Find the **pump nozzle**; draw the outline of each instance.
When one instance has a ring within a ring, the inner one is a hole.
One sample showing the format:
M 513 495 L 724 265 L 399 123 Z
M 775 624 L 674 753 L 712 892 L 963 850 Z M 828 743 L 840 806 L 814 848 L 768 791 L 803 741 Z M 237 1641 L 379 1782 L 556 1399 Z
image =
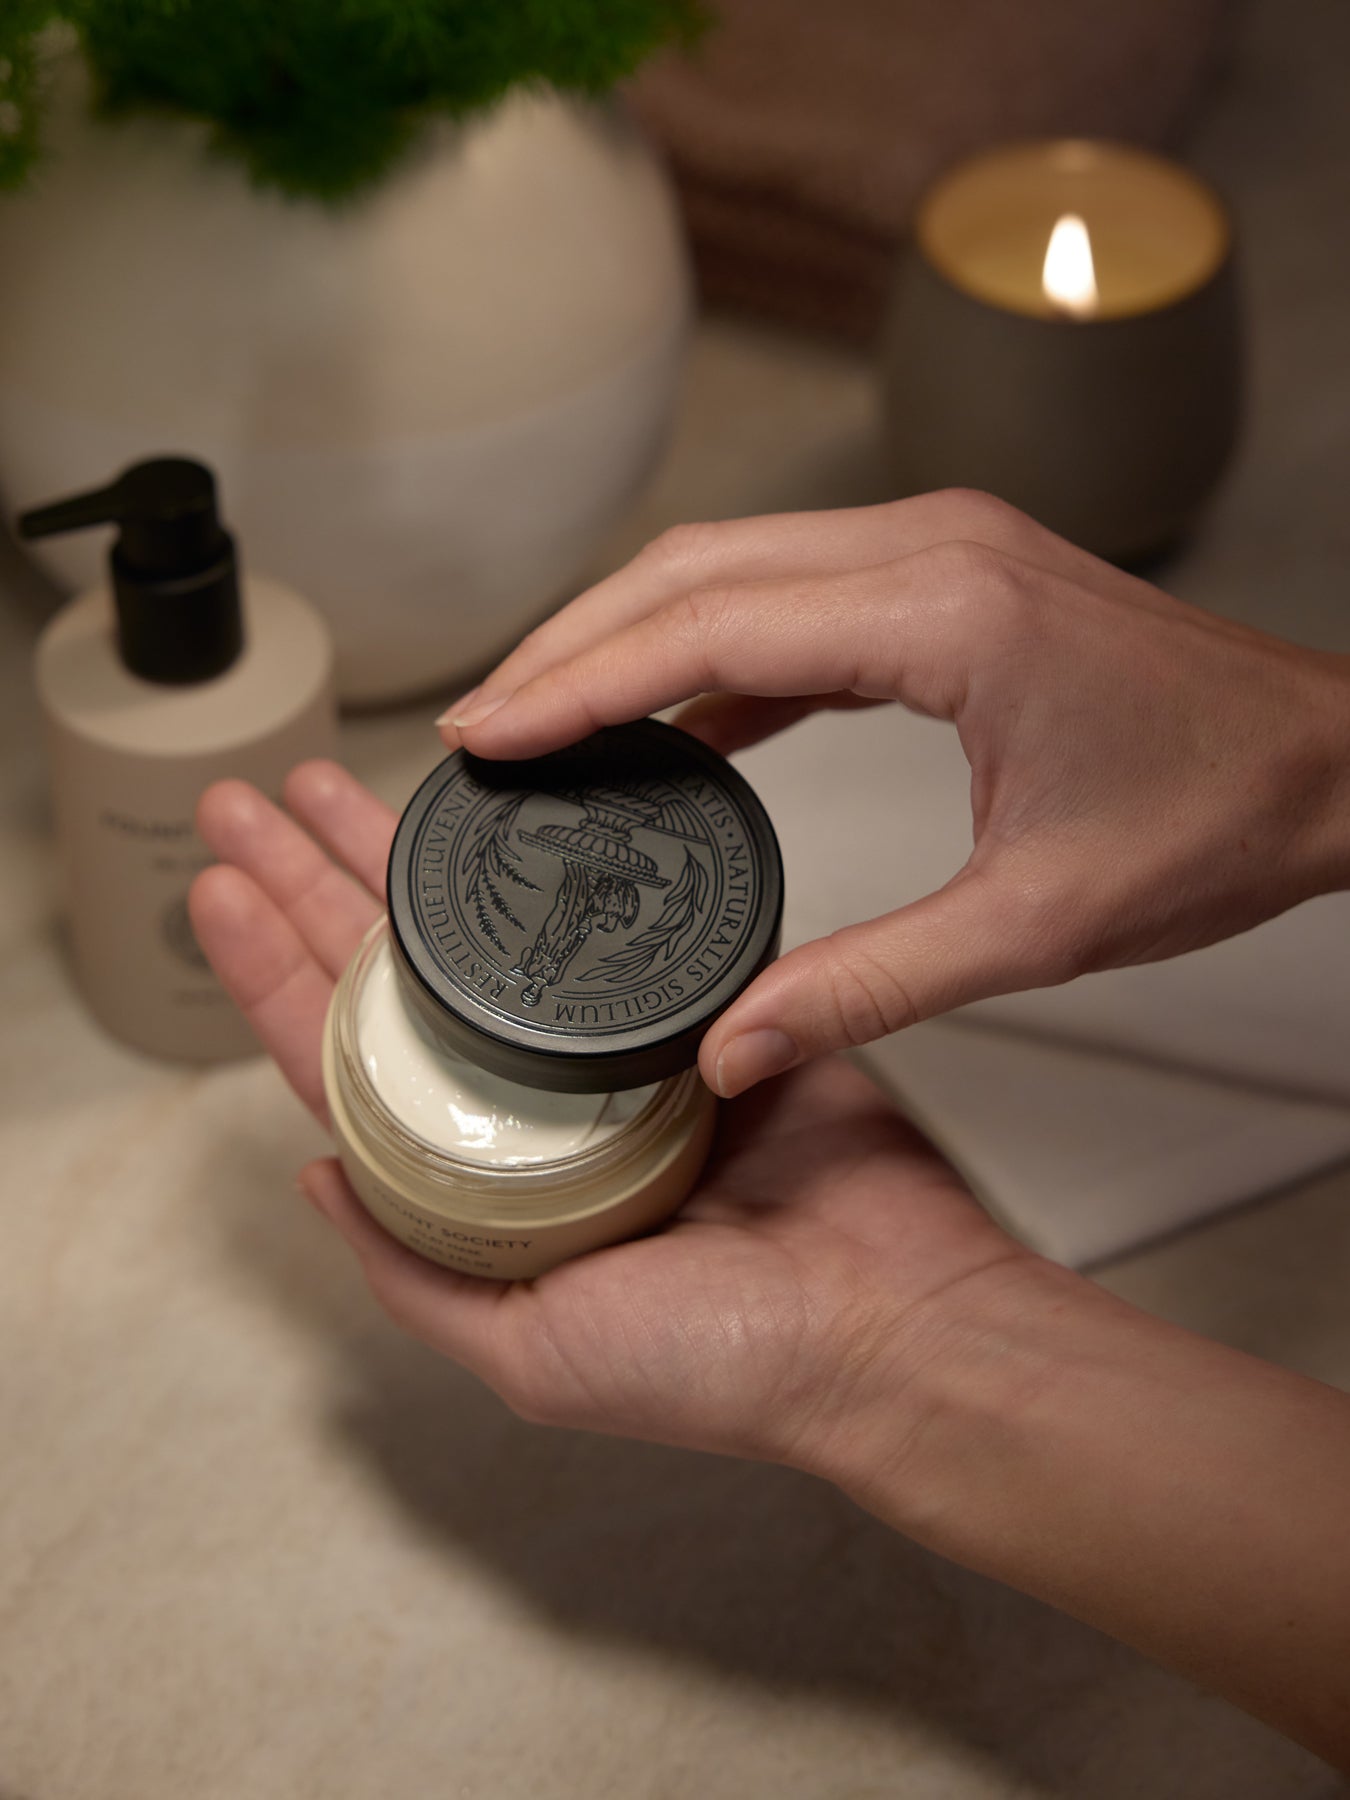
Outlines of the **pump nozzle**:
M 27 539 L 40 538 L 86 527 L 121 522 L 121 482 L 20 514 L 18 522 L 19 534 Z
M 216 676 L 237 660 L 243 641 L 234 544 L 218 516 L 214 476 L 205 465 L 185 458 L 159 458 L 131 465 L 110 485 L 23 513 L 18 520 L 19 535 L 31 539 L 109 523 L 121 527 L 110 559 L 121 655 L 128 668 L 147 680 L 182 685 Z

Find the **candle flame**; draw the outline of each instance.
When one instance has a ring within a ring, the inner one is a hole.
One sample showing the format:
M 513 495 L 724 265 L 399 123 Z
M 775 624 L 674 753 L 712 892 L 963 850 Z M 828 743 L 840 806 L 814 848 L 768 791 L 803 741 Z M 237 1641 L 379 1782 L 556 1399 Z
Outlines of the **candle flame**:
M 1043 263 L 1042 282 L 1044 292 L 1054 306 L 1076 317 L 1087 317 L 1096 312 L 1099 300 L 1090 237 L 1084 220 L 1076 214 L 1065 214 L 1058 219 L 1051 234 Z

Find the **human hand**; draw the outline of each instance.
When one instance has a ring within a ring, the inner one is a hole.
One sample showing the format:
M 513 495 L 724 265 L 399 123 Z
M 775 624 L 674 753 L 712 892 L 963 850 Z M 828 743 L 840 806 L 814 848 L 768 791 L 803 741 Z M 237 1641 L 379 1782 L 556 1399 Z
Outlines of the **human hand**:
M 847 1461 L 842 1440 L 862 1432 L 871 1412 L 885 1419 L 886 1458 L 923 1419 L 913 1372 L 943 1340 L 951 1306 L 971 1312 L 981 1291 L 1001 1290 L 1039 1262 L 990 1222 L 949 1167 L 859 1072 L 836 1060 L 801 1071 L 727 1108 L 702 1186 L 661 1234 L 589 1254 L 531 1282 L 505 1286 L 441 1269 L 406 1250 L 369 1218 L 333 1160 L 314 1164 L 302 1176 L 306 1192 L 356 1252 L 376 1297 L 403 1328 L 475 1372 L 527 1418 L 828 1469 Z M 325 1115 L 320 1064 L 321 1029 L 334 982 L 379 911 L 394 815 L 335 764 L 311 763 L 294 772 L 285 789 L 290 819 L 245 783 L 226 782 L 209 789 L 198 812 L 201 833 L 222 862 L 199 877 L 190 895 L 193 924 L 204 950 L 297 1093 L 321 1120 Z
M 892 701 L 955 722 L 970 766 L 974 851 L 954 879 L 921 901 L 793 951 L 764 973 L 709 1032 L 700 1058 L 705 1080 L 725 1095 L 831 1048 L 861 1043 L 971 1000 L 1064 981 L 1091 970 L 1165 958 L 1239 932 L 1319 892 L 1350 883 L 1350 658 L 1314 653 L 1195 609 L 1079 550 L 989 496 L 953 491 L 866 509 L 678 528 L 544 624 L 441 723 L 446 741 L 496 759 L 530 755 L 701 694 L 677 722 L 726 752 L 754 742 L 817 709 Z
M 1345 1667 L 1346 1491 L 1350 1478 L 1350 1406 L 1343 1395 L 1151 1319 L 1017 1246 L 978 1208 L 951 1170 L 858 1072 L 830 1058 L 729 1103 L 703 1186 L 659 1235 L 593 1252 L 530 1282 L 505 1285 L 456 1274 L 415 1257 L 369 1218 L 331 1159 L 303 1171 L 305 1191 L 356 1252 L 375 1295 L 401 1326 L 478 1374 L 527 1419 L 790 1463 L 832 1480 L 881 1517 L 934 1549 L 1060 1606 L 1257 1712 L 1335 1761 L 1350 1757 Z M 333 982 L 376 914 L 394 816 L 334 764 L 308 764 L 290 778 L 286 802 L 313 838 L 244 783 L 220 783 L 201 802 L 200 828 L 223 862 L 197 878 L 191 897 L 193 924 L 216 969 L 301 1097 L 323 1118 L 319 1038 Z

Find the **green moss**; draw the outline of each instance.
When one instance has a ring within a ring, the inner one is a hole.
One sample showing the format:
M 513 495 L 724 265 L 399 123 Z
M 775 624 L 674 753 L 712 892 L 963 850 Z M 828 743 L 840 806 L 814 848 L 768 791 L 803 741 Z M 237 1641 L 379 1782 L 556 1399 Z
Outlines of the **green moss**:
M 36 35 L 51 19 L 55 10 L 52 0 L 0 0 L 0 190 L 18 185 L 37 156 L 40 136 L 40 90 Z
M 31 34 L 55 14 L 76 26 L 99 83 L 102 105 L 114 112 L 152 107 L 213 121 L 219 147 L 243 160 L 256 181 L 288 193 L 336 202 L 381 178 L 431 117 L 460 118 L 491 104 L 512 87 L 538 84 L 587 95 L 601 94 L 666 43 L 692 40 L 707 20 L 703 0 L 63 0 L 0 0 L 0 66 L 10 61 L 20 128 L 0 138 L 0 183 L 17 181 L 38 150 Z

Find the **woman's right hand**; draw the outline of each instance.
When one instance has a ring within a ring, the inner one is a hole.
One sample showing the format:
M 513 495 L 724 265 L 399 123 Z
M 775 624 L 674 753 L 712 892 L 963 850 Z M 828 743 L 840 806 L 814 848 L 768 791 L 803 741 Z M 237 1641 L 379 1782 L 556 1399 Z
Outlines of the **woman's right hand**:
M 915 903 L 792 951 L 762 975 L 710 1031 L 701 1055 L 704 1078 L 725 1096 L 830 1049 L 862 1043 L 967 1001 L 1067 980 L 1087 971 L 1165 958 L 1242 931 L 1319 892 L 1350 884 L 1350 659 L 1312 652 L 1188 606 L 1079 550 L 989 496 L 953 491 L 871 508 L 680 528 L 546 622 L 440 724 L 447 742 L 495 759 L 554 750 L 586 733 L 700 696 L 679 723 L 725 751 L 747 745 L 817 709 L 892 701 L 955 722 L 971 769 L 972 855 L 947 885 Z

